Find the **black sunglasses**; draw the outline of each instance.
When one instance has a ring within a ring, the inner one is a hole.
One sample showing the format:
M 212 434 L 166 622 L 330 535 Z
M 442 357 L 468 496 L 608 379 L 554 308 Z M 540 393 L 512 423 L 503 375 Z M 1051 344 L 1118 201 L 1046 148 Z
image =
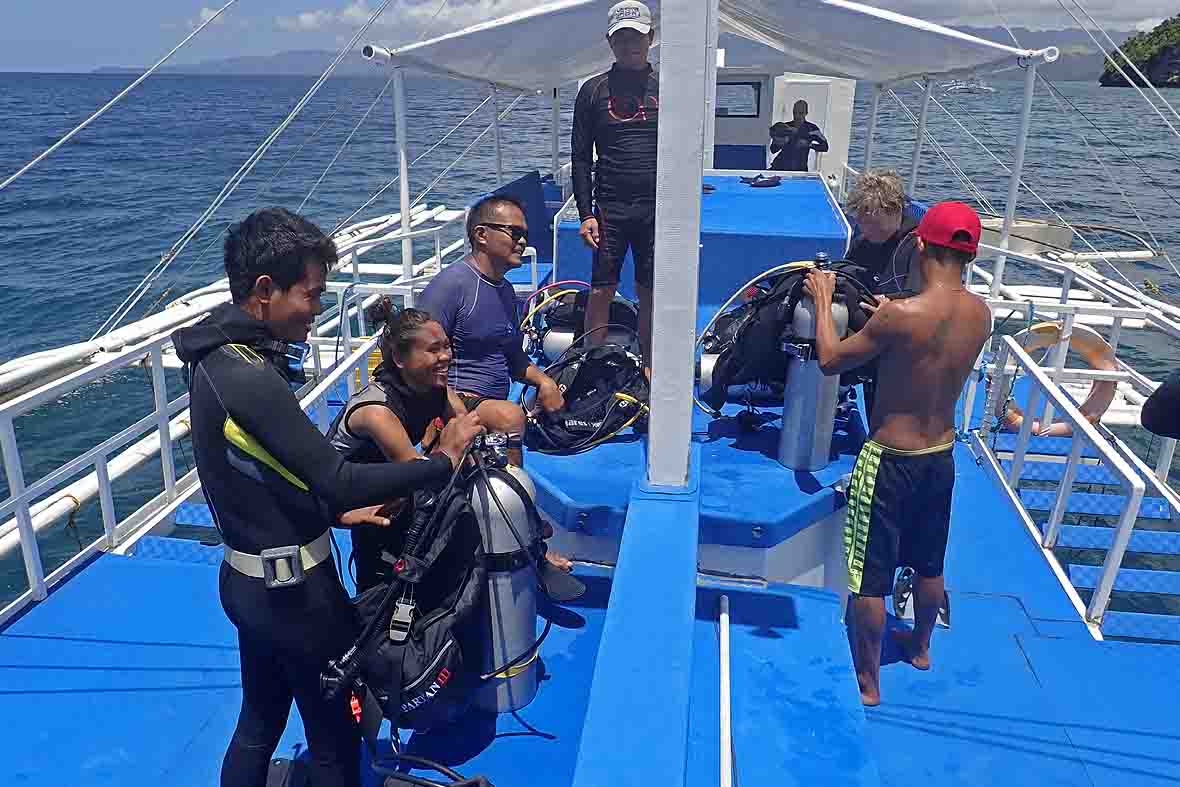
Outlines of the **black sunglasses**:
M 497 229 L 511 236 L 514 243 L 518 242 L 522 239 L 527 241 L 528 237 L 528 229 L 515 225 L 495 223 L 485 223 L 478 225 Z

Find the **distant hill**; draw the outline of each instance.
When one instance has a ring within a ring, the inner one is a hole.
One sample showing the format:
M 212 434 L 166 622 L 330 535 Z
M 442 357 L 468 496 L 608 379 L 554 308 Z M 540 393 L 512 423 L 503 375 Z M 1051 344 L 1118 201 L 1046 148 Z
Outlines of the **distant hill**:
M 195 64 L 167 66 L 160 73 L 201 75 L 286 76 L 317 76 L 325 70 L 335 56 L 334 52 L 315 50 L 285 51 L 267 56 L 248 56 L 206 61 Z M 1022 46 L 1035 49 L 1055 44 L 1063 51 L 1059 62 L 1042 66 L 1038 71 L 1054 81 L 1091 80 L 1103 67 L 1105 54 L 1093 45 L 1086 33 L 1080 30 L 1035 31 L 1015 27 L 1014 31 Z M 728 63 L 732 65 L 765 65 L 772 66 L 782 57 L 776 50 L 730 34 L 722 34 L 718 45 L 726 49 Z M 342 76 L 378 77 L 381 71 L 357 56 L 343 59 L 335 72 Z M 964 32 L 997 42 L 1011 41 L 1005 29 L 998 28 L 961 28 Z M 115 74 L 140 74 L 143 68 L 104 67 L 96 69 L 94 73 Z M 1022 74 L 1017 68 L 994 74 L 994 79 L 1020 79 Z M 1116 41 L 1131 34 L 1124 31 L 1110 33 Z
M 1125 54 L 1154 86 L 1180 88 L 1180 14 L 1163 22 L 1150 31 L 1131 36 L 1120 47 Z M 1106 60 L 1099 81 L 1102 86 L 1128 87 L 1128 82 L 1113 64 L 1116 53 L 1112 51 L 1110 60 Z M 1142 80 L 1119 58 L 1117 62 L 1123 66 L 1123 70 L 1137 83 L 1142 84 Z
M 169 65 L 162 68 L 157 73 L 194 75 L 245 76 L 317 76 L 325 70 L 336 56 L 335 52 L 316 50 L 296 50 L 263 56 L 244 56 L 226 59 L 211 60 L 193 64 Z M 345 76 L 380 76 L 380 69 L 361 60 L 359 54 L 352 58 L 345 58 L 336 69 L 335 74 Z M 100 67 L 93 72 L 103 74 L 142 74 L 145 68 L 111 67 Z

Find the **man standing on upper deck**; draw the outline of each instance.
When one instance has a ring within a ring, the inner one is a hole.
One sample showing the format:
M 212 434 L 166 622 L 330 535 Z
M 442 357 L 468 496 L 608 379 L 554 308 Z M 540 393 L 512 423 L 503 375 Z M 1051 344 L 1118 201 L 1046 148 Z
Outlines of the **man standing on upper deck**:
M 911 565 L 916 573 L 914 630 L 895 634 L 914 668 L 930 669 L 930 640 L 944 596 L 943 569 L 948 537 L 954 481 L 955 404 L 992 327 L 987 304 L 964 286 L 964 268 L 974 259 L 981 232 L 980 219 L 969 205 L 947 201 L 930 208 L 916 230 L 923 287 L 915 297 L 899 300 L 882 299 L 864 329 L 840 341 L 831 314 L 834 275 L 811 270 L 804 288 L 815 300 L 817 314 L 816 351 L 823 372 L 836 375 L 877 358 L 879 368 L 877 401 L 870 418 L 870 439 L 860 452 L 848 490 L 848 511 L 844 539 L 850 588 L 849 627 L 854 665 L 864 705 L 880 703 L 879 677 L 881 648 L 886 619 L 884 597 L 891 593 L 897 567 Z
M 650 369 L 651 322 L 654 252 L 658 98 L 659 80 L 648 61 L 648 53 L 654 38 L 651 11 L 638 0 L 622 0 L 609 10 L 607 38 L 616 60 L 610 71 L 587 80 L 580 89 L 574 108 L 571 157 L 574 192 L 581 221 L 580 236 L 594 251 L 591 293 L 587 303 L 585 326 L 588 344 L 605 342 L 605 327 L 628 247 L 632 253 L 639 306 L 639 334 L 645 367 Z
M 801 99 L 793 105 L 793 121 L 775 123 L 770 129 L 772 140 L 770 151 L 777 154 L 771 164 L 770 169 L 774 171 L 792 171 L 807 172 L 811 150 L 821 153 L 829 151 L 829 144 L 818 126 L 806 119 L 809 108 L 807 102 Z

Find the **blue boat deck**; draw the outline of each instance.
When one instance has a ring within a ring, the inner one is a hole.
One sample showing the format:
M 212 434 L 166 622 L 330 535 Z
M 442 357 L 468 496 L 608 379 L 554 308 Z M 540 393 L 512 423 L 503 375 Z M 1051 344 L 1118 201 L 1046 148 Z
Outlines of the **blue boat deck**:
M 729 594 L 732 613 L 734 748 L 739 785 L 876 785 L 1125 785 L 1174 784 L 1180 780 L 1180 719 L 1175 715 L 1174 651 L 1170 646 L 1093 641 L 1027 532 L 963 445 L 957 449 L 956 507 L 946 573 L 952 596 L 953 628 L 935 633 L 933 671 L 914 671 L 887 643 L 882 678 L 883 706 L 864 712 L 859 703 L 836 595 L 821 590 L 792 586 L 755 587 L 701 580 L 693 629 L 686 785 L 715 784 L 718 764 L 717 595 Z M 240 695 L 235 635 L 218 604 L 213 546 L 154 538 L 132 556 L 103 555 L 0 634 L 0 716 L 18 720 L 0 741 L 11 784 L 206 785 L 216 783 L 222 752 L 234 726 Z M 467 774 L 486 773 L 498 786 L 571 783 L 611 586 L 607 570 L 582 567 L 591 592 L 561 617 L 541 652 L 547 677 L 536 700 L 517 716 L 473 717 L 464 729 L 411 741 L 411 750 L 441 758 Z M 301 724 L 294 710 L 277 756 L 293 756 L 305 746 Z M 636 644 L 635 659 L 660 658 L 659 643 Z M 198 525 L 202 507 L 188 506 L 183 518 Z

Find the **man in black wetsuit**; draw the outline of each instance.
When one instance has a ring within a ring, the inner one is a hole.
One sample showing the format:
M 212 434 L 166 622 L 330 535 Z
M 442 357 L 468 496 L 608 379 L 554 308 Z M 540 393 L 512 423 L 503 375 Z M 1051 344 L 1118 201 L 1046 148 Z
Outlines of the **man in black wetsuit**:
M 610 307 L 628 248 L 632 251 L 639 308 L 639 335 L 645 367 L 650 367 L 651 321 L 654 252 L 658 98 L 659 80 L 646 58 L 654 37 L 650 10 L 638 0 L 623 0 L 609 9 L 607 38 L 616 60 L 610 71 L 585 81 L 578 94 L 574 110 L 571 159 L 575 197 L 581 221 L 580 236 L 594 251 L 592 290 L 587 303 L 585 326 L 590 344 L 605 342 Z
M 225 559 L 220 568 L 219 587 L 223 607 L 238 631 L 241 666 L 242 705 L 235 733 L 223 760 L 221 787 L 262 787 L 294 698 L 304 724 L 312 763 L 311 781 L 318 787 L 359 787 L 359 734 L 345 697 L 329 703 L 320 695 L 319 676 L 329 659 L 340 657 L 357 636 L 357 623 L 331 557 L 329 528 L 333 523 L 389 526 L 375 511 L 376 505 L 431 484 L 445 484 L 468 442 L 481 430 L 475 414 L 452 420 L 441 436 L 439 452 L 418 462 L 356 465 L 344 461 L 304 414 L 290 388 L 303 372 L 287 365 L 289 347 L 304 342 L 318 312 L 328 267 L 337 260 L 334 243 L 311 223 L 281 208 L 259 210 L 231 229 L 225 243 L 225 266 L 233 302 L 217 307 L 203 322 L 177 331 L 172 339 L 188 371 L 193 450 L 204 493 L 225 544 Z
M 847 199 L 847 210 L 855 224 L 855 230 L 846 259 L 867 269 L 860 277 L 863 284 L 879 298 L 889 299 L 915 294 L 921 290 L 922 284 L 916 230 L 919 221 L 906 213 L 907 201 L 901 178 L 893 170 L 874 170 L 861 174 Z M 870 414 L 875 399 L 876 385 L 876 360 L 856 372 L 863 377 L 866 416 Z
M 792 171 L 807 172 L 809 156 L 812 150 L 820 153 L 829 151 L 829 144 L 818 126 L 806 120 L 809 107 L 805 100 L 797 100 L 793 107 L 793 120 L 789 122 L 780 122 L 773 125 L 770 130 L 772 141 L 770 151 L 777 154 L 773 160 L 770 169 L 776 171 Z

